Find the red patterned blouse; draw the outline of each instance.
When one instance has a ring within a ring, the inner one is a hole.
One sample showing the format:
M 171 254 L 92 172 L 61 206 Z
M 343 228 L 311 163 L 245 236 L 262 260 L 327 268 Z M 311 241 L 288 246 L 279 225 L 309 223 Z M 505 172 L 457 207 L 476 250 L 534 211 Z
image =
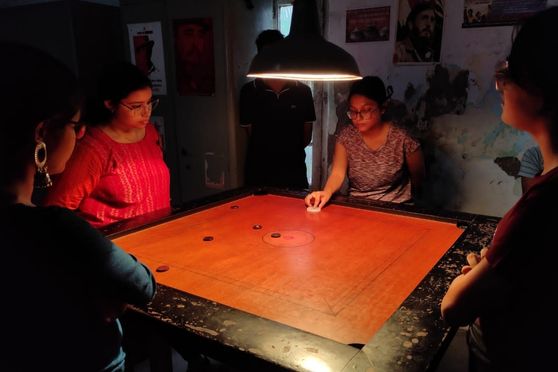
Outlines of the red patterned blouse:
M 45 205 L 57 205 L 73 210 L 95 227 L 102 227 L 115 222 L 163 209 L 170 209 L 170 176 L 159 143 L 159 136 L 153 125 L 149 124 L 146 128 L 145 136 L 141 141 L 134 143 L 117 143 L 99 128 L 88 128 L 87 134 L 78 144 L 64 172 L 56 179 L 45 200 Z

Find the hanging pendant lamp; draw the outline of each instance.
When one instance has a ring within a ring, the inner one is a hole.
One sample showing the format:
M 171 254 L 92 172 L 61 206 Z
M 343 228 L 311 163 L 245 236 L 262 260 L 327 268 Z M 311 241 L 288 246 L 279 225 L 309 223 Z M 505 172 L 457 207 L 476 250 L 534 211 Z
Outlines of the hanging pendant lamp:
M 297 80 L 328 81 L 358 80 L 362 78 L 355 60 L 351 55 L 341 48 L 325 40 L 322 36 L 320 31 L 316 0 L 295 0 L 293 4 L 293 12 L 290 33 L 286 38 L 265 48 L 253 58 L 247 77 Z

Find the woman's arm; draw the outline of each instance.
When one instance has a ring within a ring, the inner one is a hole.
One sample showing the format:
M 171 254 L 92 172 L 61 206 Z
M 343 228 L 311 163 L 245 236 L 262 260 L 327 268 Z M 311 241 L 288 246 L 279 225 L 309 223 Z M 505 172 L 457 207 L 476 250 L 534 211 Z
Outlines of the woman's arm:
M 124 310 L 126 304 L 143 305 L 151 301 L 155 294 L 156 288 L 156 283 L 153 275 L 148 268 L 134 257 L 118 247 L 88 223 L 67 209 L 61 208 L 48 208 L 51 214 L 53 235 L 60 237 L 60 256 L 63 263 L 75 273 L 77 282 L 84 286 L 81 290 L 86 292 L 91 298 L 93 304 L 106 320 L 110 322 Z
M 482 258 L 478 264 L 477 264 L 465 274 L 460 275 L 454 279 L 442 301 L 441 308 L 442 316 L 450 325 L 457 326 L 461 326 L 469 324 L 477 318 L 483 310 L 497 305 L 503 303 L 502 299 L 509 294 L 509 286 L 505 284 L 504 280 L 491 268 L 489 263 L 486 258 Z
M 320 208 L 324 206 L 335 192 L 341 187 L 345 178 L 348 165 L 348 158 L 346 148 L 340 143 L 336 141 L 332 165 L 332 171 L 323 190 L 310 193 L 305 199 L 306 206 L 308 205 Z
M 58 209 L 60 216 L 60 228 L 64 233 L 64 238 L 67 239 L 66 253 L 69 258 L 81 263 L 81 273 L 90 285 L 108 298 L 126 303 L 140 305 L 147 303 L 153 298 L 156 288 L 155 280 L 150 270 L 133 256 L 129 254 L 117 246 L 88 223 L 71 212 L 64 209 Z

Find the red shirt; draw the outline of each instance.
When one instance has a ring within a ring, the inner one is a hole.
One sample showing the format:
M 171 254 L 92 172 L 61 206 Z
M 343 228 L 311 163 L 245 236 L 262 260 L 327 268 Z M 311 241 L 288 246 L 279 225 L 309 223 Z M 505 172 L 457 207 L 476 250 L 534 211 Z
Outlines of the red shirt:
M 538 371 L 546 370 L 555 364 L 555 354 L 558 347 L 558 323 L 555 319 L 555 304 L 558 291 L 558 167 L 538 178 L 536 182 L 504 217 L 499 224 L 492 243 L 486 257 L 492 268 L 508 283 L 509 293 L 504 294 L 505 299 L 504 303 L 495 303 L 487 309 L 480 309 L 479 320 L 488 354 L 497 371 Z
M 88 128 L 87 134 L 78 144 L 65 170 L 55 182 L 45 200 L 45 205 L 58 205 L 75 211 L 95 227 L 102 227 L 111 223 L 159 210 L 170 209 L 170 176 L 160 147 L 158 133 L 150 123 L 146 128 L 145 136 L 141 141 L 134 143 L 117 143 L 99 128 Z

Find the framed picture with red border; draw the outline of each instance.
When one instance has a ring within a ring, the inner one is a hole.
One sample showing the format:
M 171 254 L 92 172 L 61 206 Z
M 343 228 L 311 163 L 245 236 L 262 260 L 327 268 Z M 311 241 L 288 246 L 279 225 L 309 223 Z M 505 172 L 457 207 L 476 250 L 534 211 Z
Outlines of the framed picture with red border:
M 346 43 L 357 42 L 384 41 L 389 41 L 390 31 L 390 6 L 371 8 L 347 10 L 346 19 Z

